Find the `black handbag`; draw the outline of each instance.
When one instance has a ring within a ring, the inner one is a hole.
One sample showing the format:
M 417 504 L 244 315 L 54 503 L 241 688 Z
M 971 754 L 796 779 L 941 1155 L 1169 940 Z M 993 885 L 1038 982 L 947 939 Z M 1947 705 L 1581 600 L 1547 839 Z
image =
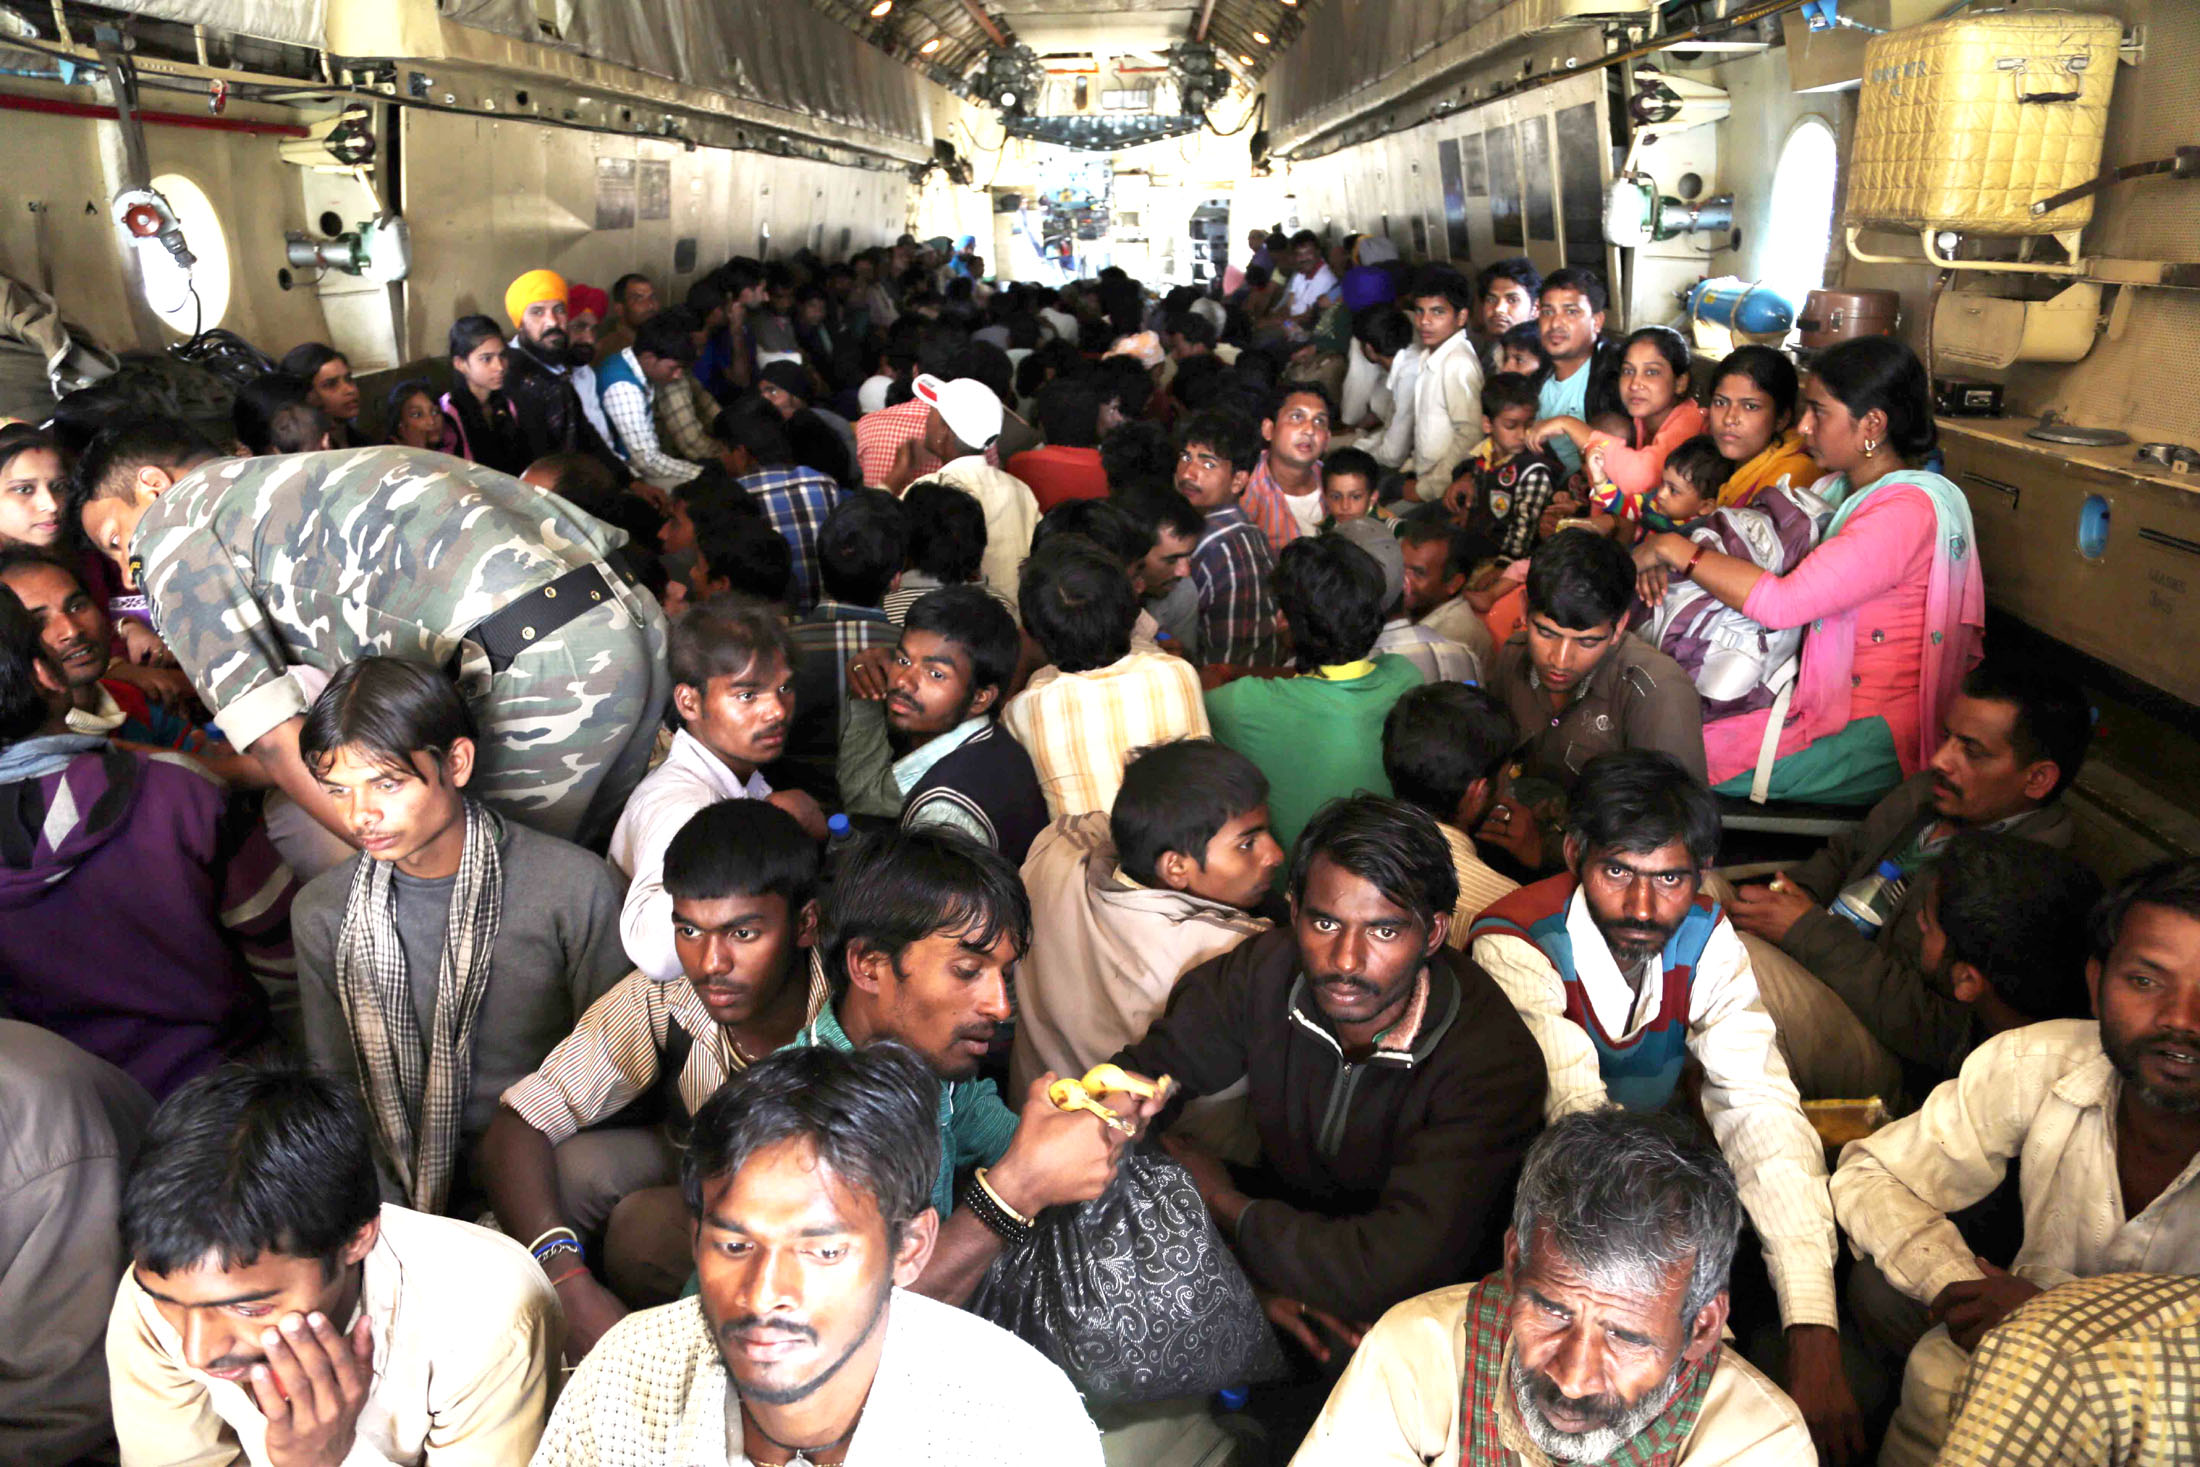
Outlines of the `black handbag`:
M 1014 1333 L 1060 1365 L 1091 1407 L 1124 1406 L 1197 1395 L 1281 1378 L 1286 1363 L 1255 1291 L 1210 1218 L 1187 1170 L 1149 1143 L 1126 1152 L 1107 1191 L 1091 1202 L 1048 1208 L 1024 1242 L 1004 1248 L 970 1300 L 971 1311 Z

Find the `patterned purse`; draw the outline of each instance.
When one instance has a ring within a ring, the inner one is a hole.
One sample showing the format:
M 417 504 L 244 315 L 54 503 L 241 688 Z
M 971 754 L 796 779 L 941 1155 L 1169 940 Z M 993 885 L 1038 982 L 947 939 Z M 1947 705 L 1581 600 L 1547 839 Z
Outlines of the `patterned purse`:
M 1209 1217 L 1187 1170 L 1148 1143 L 1126 1153 L 1108 1190 L 1092 1202 L 1046 1210 L 1024 1242 L 1004 1249 L 978 1287 L 968 1308 L 1038 1348 L 1065 1371 L 1091 1407 L 1120 1406 L 1198 1395 L 1279 1378 L 1286 1364 L 1254 1290 Z

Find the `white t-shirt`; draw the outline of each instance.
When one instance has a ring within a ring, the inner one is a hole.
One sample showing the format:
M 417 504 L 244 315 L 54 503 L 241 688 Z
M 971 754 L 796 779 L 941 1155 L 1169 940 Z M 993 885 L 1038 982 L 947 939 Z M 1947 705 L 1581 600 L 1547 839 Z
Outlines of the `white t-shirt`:
M 1327 265 L 1323 263 L 1312 276 L 1292 275 L 1288 289 L 1289 311 L 1292 316 L 1300 316 L 1311 310 L 1320 299 L 1337 291 L 1339 287 L 1338 279 Z
M 772 789 L 757 773 L 743 781 L 703 743 L 684 728 L 675 735 L 667 758 L 636 787 L 618 821 L 609 846 L 609 860 L 630 882 L 620 914 L 620 933 L 627 955 L 636 967 L 658 981 L 670 981 L 683 976 L 672 936 L 671 899 L 662 882 L 663 864 L 667 847 L 691 817 L 704 808 L 727 798 L 769 799 Z

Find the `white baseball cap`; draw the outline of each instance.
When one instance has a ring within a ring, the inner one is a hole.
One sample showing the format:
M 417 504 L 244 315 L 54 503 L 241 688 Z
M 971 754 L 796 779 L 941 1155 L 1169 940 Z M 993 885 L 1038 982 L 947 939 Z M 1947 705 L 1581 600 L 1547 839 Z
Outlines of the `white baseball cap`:
M 936 409 L 959 441 L 977 451 L 989 449 L 1002 431 L 1003 409 L 997 396 L 980 381 L 968 378 L 945 380 L 931 374 L 919 374 L 913 384 L 913 396 Z

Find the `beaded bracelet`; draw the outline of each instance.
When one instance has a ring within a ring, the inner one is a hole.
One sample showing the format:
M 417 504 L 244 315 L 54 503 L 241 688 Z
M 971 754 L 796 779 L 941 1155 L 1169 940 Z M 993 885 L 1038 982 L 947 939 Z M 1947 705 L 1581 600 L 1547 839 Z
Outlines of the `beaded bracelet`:
M 1007 1202 L 991 1184 L 987 1168 L 979 1167 L 974 1169 L 974 1178 L 994 1204 L 1020 1225 L 1026 1228 L 1034 1226 L 1037 1219 L 1027 1216 Z
M 1031 1224 L 1006 1206 L 979 1177 L 974 1175 L 962 1190 L 961 1202 L 981 1223 L 1007 1243 L 1019 1244 L 1027 1239 L 1031 1231 Z

